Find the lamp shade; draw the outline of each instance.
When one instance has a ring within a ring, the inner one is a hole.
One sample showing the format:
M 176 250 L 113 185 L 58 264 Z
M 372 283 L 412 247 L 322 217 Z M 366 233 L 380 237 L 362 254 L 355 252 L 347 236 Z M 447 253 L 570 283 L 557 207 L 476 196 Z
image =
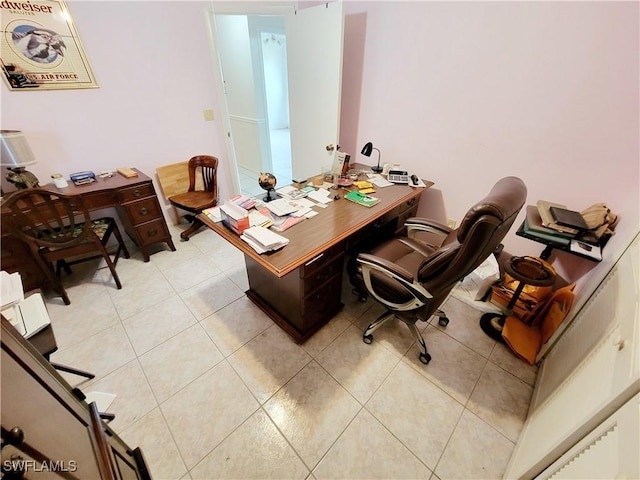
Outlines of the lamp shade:
M 372 142 L 367 142 L 361 150 L 361 154 L 365 156 L 370 157 L 373 151 L 374 150 L 378 152 L 378 160 L 377 165 L 371 168 L 373 172 L 378 173 L 382 172 L 383 168 L 380 166 L 380 162 L 381 154 L 379 149 L 373 146 Z
M 24 135 L 21 131 L 11 130 L 0 130 L 0 165 L 11 168 L 28 166 L 36 163 L 35 157 Z
M 362 154 L 368 157 L 371 156 L 373 146 L 371 142 L 367 142 L 362 149 L 361 154 Z

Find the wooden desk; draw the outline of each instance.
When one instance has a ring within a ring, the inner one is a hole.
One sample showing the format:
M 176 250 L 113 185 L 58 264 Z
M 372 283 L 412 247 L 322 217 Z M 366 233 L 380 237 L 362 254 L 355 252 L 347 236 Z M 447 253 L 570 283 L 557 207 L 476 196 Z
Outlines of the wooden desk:
M 342 308 L 341 297 L 344 252 L 355 247 L 361 240 L 373 237 L 382 237 L 402 230 L 405 219 L 416 215 L 420 196 L 426 187 L 414 188 L 402 184 L 378 189 L 374 195 L 382 200 L 370 209 L 341 198 L 328 204 L 327 208 L 314 208 L 318 215 L 295 225 L 281 234 L 290 240 L 289 244 L 279 251 L 260 255 L 222 223 L 214 223 L 205 215 L 198 216 L 204 223 L 244 253 L 250 289 L 245 294 L 298 342 L 304 342 L 335 315 Z M 347 192 L 341 189 L 334 192 L 342 196 Z M 427 189 L 433 182 L 425 182 Z
M 156 243 L 164 242 L 175 252 L 175 247 L 172 240 L 157 197 L 151 178 L 138 170 L 138 177 L 128 179 L 119 174 L 106 179 L 98 178 L 93 183 L 77 186 L 70 182 L 68 187 L 58 189 L 52 183 L 41 187 L 48 190 L 64 194 L 81 196 L 89 211 L 93 211 L 115 207 L 126 232 L 142 252 L 145 262 L 149 261 L 149 247 Z M 30 261 L 31 255 L 29 248 L 21 241 L 11 235 L 5 224 L 5 212 L 3 209 L 2 222 L 2 248 L 1 268 L 11 273 L 16 271 L 20 272 L 25 290 L 40 288 L 48 280 L 35 261 Z

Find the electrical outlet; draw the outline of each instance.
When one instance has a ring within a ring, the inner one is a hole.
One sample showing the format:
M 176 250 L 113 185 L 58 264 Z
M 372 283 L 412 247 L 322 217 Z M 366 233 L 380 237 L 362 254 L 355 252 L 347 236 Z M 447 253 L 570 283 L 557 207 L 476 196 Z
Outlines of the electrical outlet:
M 203 111 L 203 116 L 205 121 L 214 121 L 214 113 L 213 109 L 206 109 L 204 110 Z
M 448 218 L 450 219 L 447 219 L 447 226 L 452 229 L 455 229 L 456 225 L 456 220 L 452 219 Z

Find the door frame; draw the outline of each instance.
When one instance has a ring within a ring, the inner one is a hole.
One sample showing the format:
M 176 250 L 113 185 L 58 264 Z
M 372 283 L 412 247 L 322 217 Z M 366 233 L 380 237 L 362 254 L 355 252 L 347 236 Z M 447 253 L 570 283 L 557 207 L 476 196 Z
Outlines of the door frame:
M 216 15 L 222 14 L 233 15 L 279 15 L 284 16 L 296 11 L 295 4 L 281 5 L 247 4 L 243 2 L 227 2 L 213 5 L 211 10 L 207 12 L 207 21 L 210 31 L 210 43 L 212 51 L 212 58 L 214 65 L 215 88 L 219 101 L 219 116 L 223 127 L 230 172 L 233 174 L 232 183 L 235 195 L 240 194 L 241 190 L 236 152 L 232 132 L 231 123 L 219 51 L 217 45 L 219 40 L 216 28 Z

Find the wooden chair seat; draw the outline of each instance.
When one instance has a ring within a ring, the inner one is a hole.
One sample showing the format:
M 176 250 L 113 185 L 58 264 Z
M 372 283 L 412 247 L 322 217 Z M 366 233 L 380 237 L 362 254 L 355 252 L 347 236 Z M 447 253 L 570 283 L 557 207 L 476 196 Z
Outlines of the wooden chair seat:
M 172 205 L 192 213 L 199 213 L 203 210 L 215 206 L 217 203 L 217 199 L 212 192 L 200 191 L 191 191 L 172 196 L 168 199 Z

